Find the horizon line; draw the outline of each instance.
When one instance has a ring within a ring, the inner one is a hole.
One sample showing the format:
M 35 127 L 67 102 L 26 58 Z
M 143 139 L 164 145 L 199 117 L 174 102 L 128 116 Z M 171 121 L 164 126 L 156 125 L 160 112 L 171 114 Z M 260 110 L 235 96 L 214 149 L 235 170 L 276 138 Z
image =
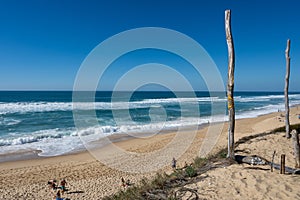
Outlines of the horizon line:
M 93 91 L 85 90 L 81 90 L 76 92 L 207 92 L 211 93 L 216 92 L 222 92 L 226 93 L 226 89 L 225 91 L 217 91 L 199 90 L 188 91 L 178 90 L 171 91 L 167 90 L 140 90 L 136 91 L 124 90 L 99 90 Z M 1 90 L 0 88 L 0 92 L 75 92 L 72 90 Z M 280 90 L 237 90 L 233 92 L 280 92 L 284 93 L 284 91 L 282 90 L 278 91 Z M 294 92 L 300 93 L 300 91 L 292 90 L 293 91 L 289 91 L 289 93 Z

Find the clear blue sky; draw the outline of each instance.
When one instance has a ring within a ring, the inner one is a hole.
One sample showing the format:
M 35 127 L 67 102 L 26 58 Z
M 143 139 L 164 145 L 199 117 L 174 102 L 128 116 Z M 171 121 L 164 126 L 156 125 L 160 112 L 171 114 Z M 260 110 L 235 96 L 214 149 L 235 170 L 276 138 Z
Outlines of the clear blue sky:
M 71 90 L 78 70 L 82 62 L 91 50 L 102 41 L 115 34 L 129 29 L 148 26 L 169 28 L 186 34 L 201 44 L 214 60 L 220 71 L 225 82 L 227 81 L 227 49 L 224 30 L 224 9 L 232 9 L 232 28 L 236 51 L 236 57 L 235 90 L 282 91 L 284 86 L 285 64 L 284 51 L 286 47 L 286 39 L 291 38 L 291 70 L 290 91 L 300 91 L 300 27 L 299 23 L 300 15 L 300 2 L 296 0 L 278 0 L 274 1 L 250 0 L 239 1 L 235 0 L 187 0 L 183 1 L 159 0 L 146 1 L 142 0 L 102 0 L 95 1 L 87 0 L 39 0 L 35 1 L 7 0 L 0 0 L 0 90 Z M 136 57 L 145 55 L 137 53 Z

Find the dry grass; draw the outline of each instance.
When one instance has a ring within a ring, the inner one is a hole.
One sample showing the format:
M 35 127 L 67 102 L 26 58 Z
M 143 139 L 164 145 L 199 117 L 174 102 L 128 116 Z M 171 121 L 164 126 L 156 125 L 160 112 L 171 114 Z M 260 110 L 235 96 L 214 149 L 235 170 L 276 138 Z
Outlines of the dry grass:
M 114 195 L 103 198 L 106 200 L 129 200 L 134 199 L 138 200 L 151 199 L 166 199 L 170 200 L 175 199 L 180 199 L 188 193 L 191 198 L 189 199 L 200 199 L 196 191 L 194 191 L 183 186 L 199 181 L 202 179 L 207 178 L 203 174 L 211 169 L 228 166 L 236 162 L 226 158 L 227 153 L 227 149 L 222 149 L 214 155 L 210 155 L 205 158 L 201 158 L 197 157 L 192 164 L 176 170 L 170 175 L 164 174 L 157 174 L 152 180 L 144 179 L 137 185 L 131 186 L 124 191 L 120 191 Z M 254 138 L 262 137 L 279 132 L 285 131 L 285 127 L 281 127 L 269 132 L 265 132 L 242 138 L 236 142 L 236 146 L 250 141 Z M 290 126 L 290 130 L 295 129 L 300 130 L 300 124 Z

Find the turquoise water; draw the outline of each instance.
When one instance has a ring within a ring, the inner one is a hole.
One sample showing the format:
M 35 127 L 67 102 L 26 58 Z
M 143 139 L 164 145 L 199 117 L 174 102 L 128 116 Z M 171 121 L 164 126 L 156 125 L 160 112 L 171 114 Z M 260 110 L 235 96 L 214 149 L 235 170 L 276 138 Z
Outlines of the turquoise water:
M 179 127 L 205 124 L 209 122 L 221 122 L 227 120 L 226 111 L 226 98 L 224 93 L 218 93 L 210 94 L 206 92 L 198 92 L 194 94 L 186 92 L 175 93 L 169 92 L 137 92 L 133 93 L 125 92 L 115 92 L 112 99 L 112 92 L 97 92 L 95 96 L 95 104 L 90 103 L 83 95 L 80 106 L 75 108 L 84 111 L 90 111 L 95 107 L 98 123 L 95 127 L 95 125 L 87 126 L 85 129 L 77 130 L 74 124 L 73 113 L 72 92 L 15 92 L 2 91 L 0 94 L 0 154 L 28 150 L 41 150 L 40 156 L 50 156 L 63 154 L 84 148 L 82 143 L 80 137 L 88 136 L 95 140 L 108 135 L 127 133 L 157 132 L 157 130 L 174 130 Z M 276 92 L 235 92 L 236 118 L 244 118 L 254 117 L 284 109 L 284 97 L 282 93 Z M 300 104 L 300 93 L 290 93 L 290 105 Z M 89 121 L 92 117 L 83 112 L 82 120 Z

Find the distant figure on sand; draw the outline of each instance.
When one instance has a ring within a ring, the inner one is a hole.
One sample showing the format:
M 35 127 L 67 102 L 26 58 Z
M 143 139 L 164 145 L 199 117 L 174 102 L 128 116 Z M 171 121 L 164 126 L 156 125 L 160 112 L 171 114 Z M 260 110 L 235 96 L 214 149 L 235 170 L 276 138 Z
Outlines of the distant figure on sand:
M 124 188 L 129 187 L 131 184 L 129 179 L 128 178 L 126 182 L 125 180 L 122 176 L 121 178 L 121 186 Z
M 124 189 L 126 187 L 126 183 L 123 177 L 121 179 L 121 184 Z
M 131 184 L 129 179 L 127 179 L 126 184 L 126 185 L 128 188 Z
M 188 164 L 185 160 L 184 168 L 188 167 Z
M 61 198 L 61 194 L 59 189 L 56 194 L 56 195 L 55 199 L 58 200 L 63 200 L 65 199 Z
M 66 187 L 67 183 L 65 179 L 62 179 L 60 183 L 60 187 L 62 191 L 62 195 L 66 190 L 67 192 Z
M 54 178 L 53 180 L 49 180 L 48 183 L 49 188 L 53 189 L 54 190 L 58 189 L 57 188 L 56 181 Z
M 173 156 L 172 163 L 172 167 L 175 171 L 176 167 L 176 162 L 177 162 L 175 158 Z

